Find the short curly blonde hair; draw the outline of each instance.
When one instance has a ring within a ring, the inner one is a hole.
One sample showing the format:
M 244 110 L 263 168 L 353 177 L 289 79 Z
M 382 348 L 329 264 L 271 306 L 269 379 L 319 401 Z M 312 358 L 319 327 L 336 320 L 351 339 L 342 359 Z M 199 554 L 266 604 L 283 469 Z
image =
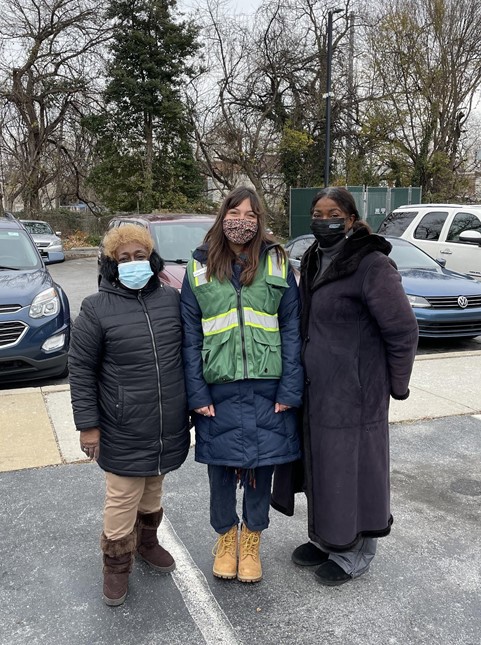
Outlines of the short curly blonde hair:
M 150 256 L 154 248 L 154 242 L 148 230 L 141 226 L 133 224 L 127 224 L 112 229 L 106 233 L 103 239 L 103 254 L 109 258 L 116 259 L 115 254 L 119 246 L 133 242 L 141 244 L 148 252 Z

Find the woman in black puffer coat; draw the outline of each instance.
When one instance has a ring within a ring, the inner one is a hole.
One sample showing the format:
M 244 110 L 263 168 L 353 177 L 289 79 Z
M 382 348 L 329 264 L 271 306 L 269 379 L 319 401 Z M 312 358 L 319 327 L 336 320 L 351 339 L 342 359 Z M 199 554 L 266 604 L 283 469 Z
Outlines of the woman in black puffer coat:
M 99 292 L 86 298 L 74 326 L 69 355 L 70 386 L 75 426 L 79 430 L 82 450 L 106 472 L 106 496 L 101 544 L 104 555 L 104 601 L 111 606 L 124 602 L 134 551 L 155 569 L 168 573 L 176 567 L 172 556 L 158 544 L 156 532 L 162 518 L 161 495 L 164 475 L 182 465 L 187 456 L 190 439 L 181 353 L 181 327 L 178 291 L 160 283 L 158 277 L 164 263 L 153 249 L 153 241 L 146 230 L 134 225 L 127 225 L 108 232 L 104 240 Z

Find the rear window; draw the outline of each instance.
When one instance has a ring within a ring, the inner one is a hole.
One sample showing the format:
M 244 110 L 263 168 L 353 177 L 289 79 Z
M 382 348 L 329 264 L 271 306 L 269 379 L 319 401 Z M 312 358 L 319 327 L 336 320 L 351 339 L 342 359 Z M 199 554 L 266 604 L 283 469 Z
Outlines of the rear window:
M 395 237 L 401 237 L 409 225 L 414 219 L 418 213 L 415 211 L 393 211 L 384 220 L 379 228 L 378 233 L 382 235 L 387 235 Z

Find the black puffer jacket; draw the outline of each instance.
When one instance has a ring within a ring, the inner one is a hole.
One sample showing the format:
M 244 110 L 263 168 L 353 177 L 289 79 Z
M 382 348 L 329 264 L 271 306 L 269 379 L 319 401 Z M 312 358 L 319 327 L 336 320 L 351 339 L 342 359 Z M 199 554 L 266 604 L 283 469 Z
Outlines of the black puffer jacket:
M 86 298 L 74 326 L 69 355 L 70 384 L 74 421 L 78 430 L 96 427 L 101 428 L 99 465 L 102 469 L 123 476 L 152 476 L 166 473 L 179 467 L 186 460 L 190 439 L 181 353 L 181 328 L 178 291 L 160 284 L 155 276 L 140 292 L 127 290 L 116 282 L 109 282 L 103 278 L 98 292 Z

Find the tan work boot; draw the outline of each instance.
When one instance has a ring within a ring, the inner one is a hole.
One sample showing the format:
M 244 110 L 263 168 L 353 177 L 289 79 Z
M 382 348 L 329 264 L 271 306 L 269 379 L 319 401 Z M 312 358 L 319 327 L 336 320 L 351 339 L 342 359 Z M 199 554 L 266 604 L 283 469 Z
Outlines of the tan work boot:
M 256 582 L 262 580 L 262 570 L 259 551 L 261 531 L 251 531 L 244 525 L 242 525 L 240 537 L 239 559 L 237 577 L 240 582 Z
M 214 576 L 225 579 L 231 579 L 236 578 L 237 572 L 237 555 L 238 533 L 237 524 L 230 529 L 230 530 L 223 534 L 219 535 L 215 546 L 213 550 L 213 554 L 215 558 L 213 566 L 213 572 Z

